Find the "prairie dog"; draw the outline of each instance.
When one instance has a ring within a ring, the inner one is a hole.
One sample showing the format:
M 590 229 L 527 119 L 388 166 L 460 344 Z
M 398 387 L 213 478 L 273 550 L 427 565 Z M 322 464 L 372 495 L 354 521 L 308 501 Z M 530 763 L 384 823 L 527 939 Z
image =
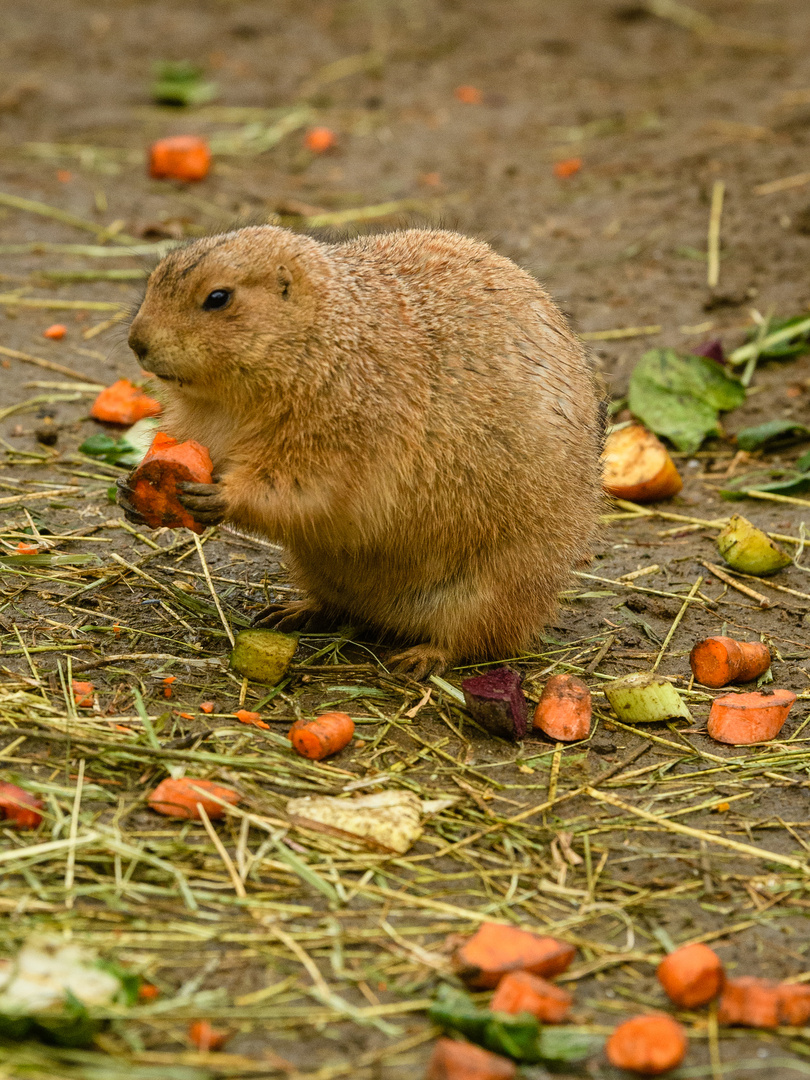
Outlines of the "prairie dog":
M 589 554 L 601 502 L 601 406 L 587 358 L 557 307 L 532 277 L 485 244 L 445 230 L 406 230 L 331 245 L 269 225 L 204 238 L 166 255 L 151 275 L 128 339 L 141 364 L 164 383 L 164 431 L 182 440 L 194 438 L 209 448 L 219 483 L 188 486 L 182 500 L 200 522 L 226 522 L 284 545 L 293 579 L 306 597 L 272 612 L 263 622 L 288 630 L 350 618 L 410 647 L 394 659 L 419 678 L 458 662 L 508 658 L 527 648 L 536 632 L 551 619 L 572 567 Z

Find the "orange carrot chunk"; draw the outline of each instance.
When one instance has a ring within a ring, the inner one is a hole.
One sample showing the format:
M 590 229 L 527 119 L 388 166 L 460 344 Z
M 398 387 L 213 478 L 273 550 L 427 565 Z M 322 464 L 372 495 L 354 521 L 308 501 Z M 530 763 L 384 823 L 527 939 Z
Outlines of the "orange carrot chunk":
M 499 983 L 490 1003 L 490 1010 L 514 1014 L 529 1012 L 542 1022 L 549 1023 L 559 1023 L 566 1019 L 573 1002 L 573 996 L 560 987 L 540 977 L 524 971 L 516 971 L 505 975 Z
M 179 444 L 176 439 L 158 432 L 141 464 L 128 478 L 130 503 L 139 511 L 150 527 L 188 528 L 198 533 L 204 532 L 204 526 L 196 522 L 189 511 L 182 506 L 177 494 L 177 484 L 183 482 L 211 484 L 213 464 L 206 448 L 193 439 Z
M 778 1007 L 780 1023 L 790 1026 L 804 1026 L 810 1023 L 810 985 L 804 984 L 793 984 L 781 983 L 779 987 L 779 1003 Z
M 320 760 L 341 751 L 352 739 L 355 727 L 353 720 L 347 714 L 339 712 L 323 713 L 313 720 L 302 719 L 295 722 L 289 732 L 288 737 L 297 753 L 311 760 Z
M 648 1076 L 656 1076 L 676 1067 L 683 1061 L 687 1047 L 687 1038 L 683 1028 L 677 1021 L 665 1014 L 649 1014 L 635 1017 L 621 1024 L 613 1031 L 606 1044 L 607 1057 L 613 1066 Z
M 482 103 L 483 99 L 483 94 L 478 88 L 472 85 L 460 85 L 454 89 L 454 97 L 463 104 L 477 105 Z
M 241 709 L 235 712 L 234 715 L 241 723 L 258 727 L 264 729 L 270 729 L 270 725 L 263 721 L 260 713 Z
M 43 331 L 43 337 L 53 340 L 60 340 L 67 334 L 67 327 L 62 324 L 53 324 Z
M 592 709 L 590 691 L 583 681 L 570 674 L 561 674 L 548 679 L 533 717 L 533 728 L 541 730 L 552 739 L 565 742 L 583 739 L 589 735 Z
M 717 954 L 704 943 L 694 943 L 674 950 L 658 966 L 657 977 L 668 996 L 675 1004 L 688 1009 L 703 1005 L 715 998 L 722 988 L 724 977 L 723 965 Z
M 222 786 L 210 781 L 186 777 L 178 779 L 166 778 L 152 791 L 148 798 L 149 807 L 162 815 L 188 819 L 200 819 L 197 803 L 201 804 L 211 820 L 224 817 L 225 809 L 220 803 L 206 797 L 208 793 L 234 806 L 239 800 L 239 794 L 231 788 Z
M 201 1051 L 205 1052 L 222 1048 L 229 1038 L 228 1032 L 213 1028 L 208 1021 L 196 1021 L 189 1026 L 188 1035 L 190 1042 Z
M 314 153 L 323 153 L 335 147 L 337 143 L 337 138 L 334 132 L 330 129 L 326 127 L 316 127 L 309 130 L 305 136 L 304 141 L 307 148 Z
M 546 978 L 565 972 L 573 959 L 576 951 L 573 946 L 551 937 L 542 936 L 515 927 L 493 923 L 484 923 L 476 933 L 455 952 L 454 961 L 456 971 L 473 987 L 491 988 L 497 986 L 502 977 L 511 971 L 526 971 Z
M 205 701 L 200 703 L 200 709 L 203 713 L 208 714 L 213 714 L 215 707 L 215 702 L 211 701 Z
M 158 987 L 153 984 L 146 982 L 140 984 L 138 991 L 138 1000 L 142 1002 L 150 1002 L 156 1000 L 160 995 L 160 991 Z
M 564 159 L 554 163 L 552 171 L 556 179 L 567 179 L 573 176 L 582 169 L 583 162 L 582 158 L 578 157 Z
M 75 705 L 79 708 L 93 708 L 95 701 L 94 687 L 92 682 L 72 680 L 72 689 Z
M 517 1075 L 516 1065 L 509 1060 L 472 1044 L 443 1037 L 437 1040 L 427 1066 L 424 1080 L 513 1080 Z
M 603 486 L 607 492 L 617 498 L 642 503 L 667 499 L 678 493 L 682 487 L 682 480 L 666 448 L 656 436 L 637 423 L 613 432 L 607 437 L 603 454 Z
M 738 1025 L 762 1028 L 776 1028 L 780 1022 L 780 986 L 776 982 L 749 976 L 743 976 L 735 979 L 728 979 L 725 984 L 718 1008 L 718 1023 L 725 1025 Z
M 207 176 L 211 165 L 211 152 L 206 140 L 196 136 L 180 135 L 159 139 L 151 145 L 149 153 L 149 172 L 151 177 L 158 179 L 171 179 L 189 182 L 201 181 Z
M 746 682 L 754 680 L 767 671 L 770 666 L 771 658 L 768 646 L 760 642 L 740 642 L 728 637 L 716 636 L 707 638 L 695 645 L 690 654 L 690 665 L 696 681 L 711 688 L 719 688 L 734 682 Z
M 713 700 L 708 721 L 707 730 L 711 737 L 717 741 L 734 745 L 745 745 L 773 739 L 779 733 L 796 698 L 796 694 L 786 689 L 723 695 Z
M 90 415 L 100 421 L 125 425 L 130 425 L 143 418 L 158 415 L 161 411 L 161 404 L 149 396 L 127 379 L 121 379 L 101 391 L 90 410 Z
M 43 805 L 42 801 L 37 797 L 14 784 L 10 783 L 0 782 L 0 820 L 5 820 L 9 825 L 24 829 L 37 828 L 42 820 L 41 810 Z

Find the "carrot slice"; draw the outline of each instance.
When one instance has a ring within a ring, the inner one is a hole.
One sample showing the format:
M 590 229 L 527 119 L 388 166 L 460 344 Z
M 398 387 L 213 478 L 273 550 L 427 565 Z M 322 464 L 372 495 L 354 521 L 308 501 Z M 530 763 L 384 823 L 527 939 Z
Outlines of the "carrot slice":
M 719 688 L 734 682 L 746 682 L 754 680 L 767 671 L 770 666 L 771 658 L 768 646 L 760 642 L 740 642 L 728 637 L 716 636 L 704 639 L 694 646 L 690 654 L 690 665 L 696 681 L 711 688 Z
M 160 995 L 160 991 L 158 987 L 153 984 L 146 982 L 140 984 L 138 991 L 138 1000 L 142 1002 L 150 1002 L 156 1000 Z
M 67 334 L 67 327 L 62 324 L 53 324 L 43 331 L 43 337 L 53 340 L 61 340 Z
M 454 89 L 454 96 L 460 103 L 475 105 L 481 104 L 483 100 L 483 94 L 478 88 L 472 85 L 460 85 Z
M 486 988 L 495 987 L 504 975 L 513 971 L 526 971 L 546 978 L 565 972 L 573 959 L 576 951 L 574 947 L 552 937 L 542 936 L 511 926 L 485 922 L 476 933 L 455 952 L 454 961 L 457 972 L 472 986 Z
M 676 1005 L 690 1009 L 707 1003 L 720 993 L 724 979 L 723 965 L 717 954 L 704 943 L 694 943 L 677 949 L 662 960 L 657 969 L 657 977 L 668 996 Z
M 355 727 L 353 720 L 347 714 L 339 712 L 323 713 L 312 720 L 301 719 L 295 722 L 288 733 L 288 737 L 297 753 L 311 760 L 320 760 L 341 751 L 352 739 Z
M 336 146 L 337 142 L 337 138 L 334 132 L 330 129 L 326 127 L 315 127 L 308 131 L 304 138 L 304 142 L 307 148 L 311 151 L 318 154 L 326 152 Z
M 208 174 L 211 164 L 211 152 L 206 140 L 196 136 L 181 135 L 159 139 L 151 145 L 149 153 L 149 172 L 152 177 L 158 179 L 172 179 L 190 182 L 203 180 Z
M 424 1080 L 513 1080 L 517 1075 L 516 1065 L 509 1060 L 472 1044 L 443 1037 L 437 1040 L 427 1066 Z
M 560 987 L 540 977 L 524 971 L 510 972 L 502 978 L 490 1002 L 490 1010 L 514 1014 L 528 1011 L 543 1023 L 559 1023 L 566 1019 L 573 1002 L 573 996 Z
M 250 725 L 269 730 L 271 726 L 263 721 L 260 713 L 241 709 L 235 712 L 234 715 L 242 724 Z
M 583 681 L 570 674 L 561 674 L 548 679 L 533 717 L 533 727 L 541 730 L 552 739 L 565 742 L 583 739 L 588 736 L 590 729 L 592 707 L 590 690 Z
M 75 705 L 79 708 L 93 708 L 95 701 L 94 686 L 92 682 L 76 680 L 72 680 L 72 689 Z
M 685 1056 L 687 1047 L 687 1038 L 683 1028 L 677 1021 L 665 1014 L 649 1014 L 635 1017 L 619 1025 L 608 1039 L 605 1049 L 609 1060 L 614 1066 L 648 1076 L 659 1075 L 679 1065 Z
M 572 177 L 582 169 L 583 161 L 581 157 L 573 157 L 560 160 L 554 163 L 552 171 L 555 178 L 563 180 Z
M 666 448 L 656 436 L 637 423 L 613 432 L 607 437 L 602 457 L 604 466 L 603 485 L 607 492 L 617 498 L 640 503 L 656 501 L 672 497 L 682 489 L 682 480 Z
M 190 1042 L 201 1051 L 205 1052 L 222 1048 L 229 1038 L 229 1032 L 216 1029 L 207 1021 L 196 1021 L 189 1026 L 188 1035 Z
M 100 392 L 90 410 L 90 415 L 100 421 L 125 425 L 130 425 L 146 417 L 157 416 L 162 410 L 160 403 L 145 393 L 128 379 L 120 379 Z
M 782 983 L 779 987 L 779 1017 L 781 1023 L 791 1026 L 804 1026 L 810 1022 L 810 986 L 806 984 L 794 984 Z
M 717 741 L 734 745 L 745 745 L 775 738 L 784 725 L 791 707 L 796 699 L 796 694 L 786 689 L 723 695 L 714 699 L 710 711 L 707 728 L 709 735 Z
M 726 1025 L 738 1025 L 762 1028 L 776 1028 L 780 1022 L 780 985 L 772 981 L 748 976 L 727 980 L 718 1006 L 718 1023 Z
M 239 794 L 231 788 L 222 786 L 210 781 L 186 777 L 178 779 L 165 778 L 152 792 L 147 799 L 150 808 L 166 816 L 190 819 L 200 819 L 197 804 L 201 804 L 211 820 L 224 817 L 225 809 L 220 803 L 206 797 L 206 792 L 232 805 L 239 802 Z
M 215 702 L 211 701 L 205 701 L 200 703 L 200 709 L 203 713 L 208 714 L 213 714 L 215 707 Z
M 151 527 L 186 527 L 198 533 L 204 532 L 204 526 L 196 522 L 188 510 L 183 507 L 177 495 L 178 482 L 211 483 L 213 466 L 206 448 L 194 440 L 180 443 L 170 436 L 158 432 L 141 464 L 129 477 L 130 501 Z
M 9 825 L 24 829 L 36 828 L 40 825 L 43 816 L 40 812 L 43 805 L 42 801 L 37 797 L 14 784 L 2 782 L 0 786 L 0 820 L 5 820 Z

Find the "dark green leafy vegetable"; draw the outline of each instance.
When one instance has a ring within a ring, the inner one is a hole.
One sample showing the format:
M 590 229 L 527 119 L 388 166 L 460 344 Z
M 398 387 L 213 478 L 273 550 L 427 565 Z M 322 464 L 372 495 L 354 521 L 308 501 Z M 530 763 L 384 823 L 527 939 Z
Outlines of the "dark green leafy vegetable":
M 151 94 L 154 101 L 160 104 L 179 106 L 199 105 L 212 100 L 217 94 L 217 83 L 204 81 L 204 71 L 187 61 L 171 62 L 158 62 L 154 67 L 154 81 L 151 88 Z
M 679 354 L 671 349 L 653 349 L 644 354 L 632 373 L 628 399 L 631 412 L 656 434 L 666 436 L 680 451 L 695 452 L 706 436 L 719 432 L 719 412 L 735 408 L 745 400 L 746 390 L 739 381 L 727 374 L 722 366 L 710 358 Z
M 436 999 L 429 1011 L 429 1019 L 446 1031 L 461 1034 L 473 1042 L 493 1052 L 527 1064 L 543 1062 L 571 1062 L 583 1059 L 596 1050 L 599 1040 L 577 1029 L 569 1028 L 542 1028 L 536 1018 L 527 1012 L 514 1015 L 492 1011 L 485 1007 L 477 1007 L 467 993 L 445 984 L 439 988 Z
M 736 436 L 738 447 L 743 450 L 748 451 L 757 449 L 775 440 L 789 436 L 810 437 L 810 427 L 791 419 L 774 419 L 755 426 L 743 429 Z
M 761 359 L 779 359 L 800 355 L 810 350 L 810 330 L 807 326 L 807 315 L 802 315 L 784 319 L 775 319 L 769 320 L 763 338 L 763 348 L 758 352 Z M 787 340 L 772 344 L 767 344 L 767 337 L 782 332 L 788 332 L 792 327 L 797 327 L 797 334 L 788 336 Z M 746 341 L 755 341 L 760 337 L 761 331 L 759 327 L 749 331 Z

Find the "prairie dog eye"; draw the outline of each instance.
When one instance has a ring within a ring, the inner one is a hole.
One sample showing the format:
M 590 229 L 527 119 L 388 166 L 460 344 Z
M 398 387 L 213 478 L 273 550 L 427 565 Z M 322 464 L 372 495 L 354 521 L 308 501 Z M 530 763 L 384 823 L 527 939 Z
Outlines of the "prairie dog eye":
M 203 309 L 209 311 L 222 309 L 227 306 L 231 299 L 232 295 L 231 291 L 226 289 L 214 289 L 206 298 L 201 305 Z

